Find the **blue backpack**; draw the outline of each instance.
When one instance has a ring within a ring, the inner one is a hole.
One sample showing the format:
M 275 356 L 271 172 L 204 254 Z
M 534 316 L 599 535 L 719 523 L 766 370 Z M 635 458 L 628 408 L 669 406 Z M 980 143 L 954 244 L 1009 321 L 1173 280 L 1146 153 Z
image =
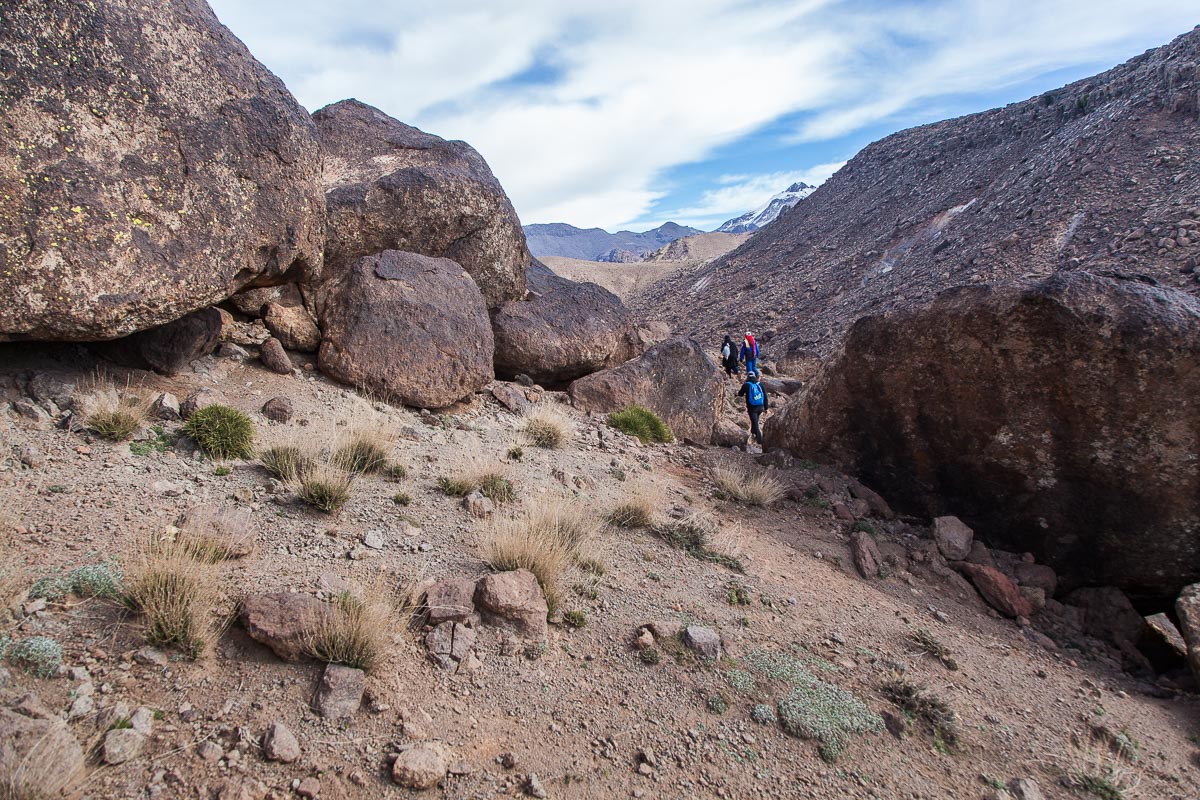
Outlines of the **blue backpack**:
M 750 406 L 763 406 L 765 399 L 763 390 L 760 384 L 756 382 L 747 383 L 748 389 L 747 399 Z

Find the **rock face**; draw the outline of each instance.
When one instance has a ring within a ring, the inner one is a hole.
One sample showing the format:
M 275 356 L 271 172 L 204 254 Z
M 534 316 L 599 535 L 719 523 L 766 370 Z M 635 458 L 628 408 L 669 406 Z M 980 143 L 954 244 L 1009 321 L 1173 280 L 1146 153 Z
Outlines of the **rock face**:
M 411 406 L 438 408 L 449 406 L 487 384 L 492 378 L 493 337 L 484 299 L 471 277 L 454 261 L 398 251 L 387 251 L 355 261 L 344 275 L 324 285 L 317 300 L 324 336 L 319 353 L 319 369 L 337 380 Z
M 213 352 L 219 343 L 222 325 L 220 313 L 215 308 L 206 308 L 186 315 L 169 323 L 99 346 L 100 352 L 118 363 L 141 369 L 150 369 L 161 374 L 172 376 L 181 372 L 195 359 Z
M 1177 600 L 1175 608 L 1179 619 L 1181 632 L 1186 642 L 1188 663 L 1196 680 L 1200 683 L 1200 584 L 1194 584 L 1185 588 Z
M 920 308 L 950 286 L 972 283 L 991 284 L 1079 269 L 1149 275 L 1165 286 L 1200 294 L 1195 268 L 1200 258 L 1200 171 L 1187 168 L 1194 161 L 1196 116 L 1200 102 L 1200 30 L 1193 30 L 1114 69 L 1008 106 L 899 132 L 868 145 L 816 191 L 733 252 L 698 269 L 677 272 L 652 286 L 635 300 L 635 309 L 672 323 L 676 330 L 705 342 L 720 341 L 731 320 L 768 319 L 779 334 L 766 350 L 787 374 L 804 379 L 812 361 L 836 352 L 850 327 L 861 315 Z
M 530 295 L 527 299 L 506 303 L 496 310 L 492 318 L 495 341 L 495 369 L 498 376 L 507 380 L 523 373 L 544 386 L 562 386 L 579 377 L 620 364 L 641 352 L 637 327 L 633 318 L 617 296 L 593 283 L 578 283 L 558 276 L 536 261 L 527 272 Z
M 144 0 L 113 0 L 88 4 L 32 0 L 7 8 L 0 36 L 0 116 L 5 135 L 0 142 L 0 287 L 0 340 L 108 340 L 163 324 L 221 301 L 251 281 L 280 282 L 287 276 L 319 273 L 325 229 L 320 157 L 312 121 L 279 80 L 254 59 L 201 0 L 155 3 Z
M 1115 585 L 1132 593 L 1163 598 L 1200 577 L 1200 464 L 1192 457 L 1200 443 L 1200 303 L 1179 292 L 1083 273 L 1063 273 L 1036 285 L 1003 288 L 973 287 L 950 290 L 926 310 L 860 320 L 853 328 L 842 354 L 824 367 L 805 396 L 785 407 L 767 428 L 768 446 L 846 466 L 909 511 L 934 516 L 951 511 L 964 518 L 987 544 L 1018 552 L 1029 551 L 1054 568 L 1067 587 L 1084 583 Z
M 373 107 L 352 99 L 322 108 L 313 115 L 324 154 L 324 174 L 329 223 L 325 251 L 332 272 L 341 271 L 357 259 L 393 249 L 455 260 L 472 276 L 492 308 L 525 295 L 525 270 L 532 261 L 514 208 L 481 156 L 466 143 L 444 140 L 394 120 Z
M 584 410 L 609 413 L 635 403 L 651 409 L 663 419 L 678 439 L 688 438 L 704 443 L 712 441 L 724 399 L 724 380 L 720 371 L 696 341 L 679 336 L 656 345 L 639 357 L 620 366 L 584 377 L 571 383 L 568 390 L 575 406 Z

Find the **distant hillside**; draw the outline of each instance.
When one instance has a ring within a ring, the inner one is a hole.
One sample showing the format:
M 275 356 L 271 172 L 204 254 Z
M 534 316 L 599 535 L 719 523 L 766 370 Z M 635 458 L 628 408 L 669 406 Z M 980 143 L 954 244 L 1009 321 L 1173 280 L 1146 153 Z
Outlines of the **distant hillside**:
M 732 250 L 749 238 L 748 234 L 705 233 L 678 239 L 646 256 L 645 260 L 634 263 L 614 263 L 549 256 L 539 259 L 556 273 L 571 280 L 593 282 L 612 292 L 625 300 L 678 270 L 706 263 Z
M 839 345 L 848 327 L 860 316 L 923 306 L 947 287 L 965 284 L 997 284 L 1079 269 L 1151 281 L 1200 295 L 1200 125 L 1196 124 L 1200 105 L 1200 28 L 1105 73 L 1006 107 L 903 131 L 869 145 L 809 197 L 735 251 L 711 263 L 675 273 L 636 300 L 642 311 L 672 324 L 677 331 L 707 337 L 728 329 L 777 330 L 771 351 L 781 355 L 789 345 L 824 355 Z
M 643 232 L 620 231 L 612 234 L 600 228 L 582 229 L 563 223 L 534 224 L 523 226 L 531 253 L 536 257 L 557 256 L 582 260 L 623 262 L 633 260 L 623 252 L 639 257 L 656 250 L 681 237 L 704 233 L 697 229 L 668 222 L 657 228 Z
M 809 196 L 817 188 L 801 182 L 790 185 L 786 190 L 774 196 L 765 204 L 759 208 L 723 223 L 715 232 L 736 234 L 753 232 L 764 227 L 774 221 L 786 210 L 793 207 L 803 199 Z

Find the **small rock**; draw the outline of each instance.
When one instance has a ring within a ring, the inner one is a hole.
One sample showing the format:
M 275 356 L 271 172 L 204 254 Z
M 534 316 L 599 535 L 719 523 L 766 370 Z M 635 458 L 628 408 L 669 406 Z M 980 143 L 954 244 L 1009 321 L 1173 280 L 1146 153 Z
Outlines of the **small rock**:
M 281 375 L 286 375 L 292 373 L 293 365 L 282 345 L 277 338 L 270 337 L 260 346 L 260 360 L 267 369 Z
M 537 798 L 545 798 L 548 796 L 539 779 L 536 773 L 530 773 L 527 778 L 524 789 L 525 793 L 530 796 Z
M 463 506 L 473 517 L 480 518 L 484 518 L 489 516 L 495 512 L 495 504 L 479 492 L 475 491 L 467 495 L 463 500 Z
M 32 445 L 25 445 L 19 448 L 17 455 L 22 464 L 32 469 L 36 469 L 44 466 L 46 460 L 44 454 L 36 447 Z
M 948 560 L 955 561 L 965 560 L 970 554 L 974 535 L 972 529 L 955 516 L 943 516 L 933 520 L 932 530 L 934 539 L 943 556 Z
M 363 545 L 370 549 L 381 550 L 385 548 L 385 539 L 381 531 L 375 530 L 365 533 L 362 539 Z
M 365 688 L 365 674 L 362 670 L 338 664 L 329 664 L 325 668 L 318 691 L 316 709 L 321 716 L 332 719 L 341 719 L 353 716 L 359 708 Z
M 446 775 L 453 755 L 446 745 L 440 742 L 427 742 L 412 747 L 399 754 L 392 767 L 392 778 L 395 783 L 405 788 L 417 790 L 432 788 Z
M 130 717 L 130 724 L 134 730 L 140 733 L 144 736 L 149 736 L 152 731 L 154 719 L 154 713 L 151 709 L 144 707 L 139 707 Z
M 447 621 L 460 622 L 468 622 L 475 614 L 474 599 L 475 581 L 467 578 L 447 579 L 432 584 L 426 591 L 426 606 L 429 624 L 435 626 Z
M 156 648 L 146 646 L 135 651 L 133 655 L 133 660 L 137 663 L 149 666 L 166 666 L 169 662 L 168 656 L 162 651 Z
M 655 645 L 655 639 L 653 633 L 647 628 L 643 628 L 639 634 L 635 641 L 635 648 L 640 651 L 649 649 Z
M 196 751 L 201 760 L 207 763 L 215 763 L 220 760 L 224 753 L 223 747 L 209 739 L 200 743 L 197 747 Z
M 300 758 L 301 749 L 298 741 L 292 732 L 281 722 L 274 722 L 263 737 L 262 744 L 263 752 L 267 759 L 284 763 L 291 763 Z
M 155 401 L 151 409 L 152 415 L 159 420 L 170 421 L 175 421 L 181 419 L 181 414 L 180 403 L 177 397 L 170 393 L 161 393 Z
M 166 480 L 159 480 L 153 482 L 150 487 L 153 492 L 169 497 L 177 497 L 184 494 L 184 487 Z
M 270 399 L 262 406 L 261 413 L 268 419 L 281 423 L 286 423 L 290 421 L 293 415 L 293 406 L 292 402 L 288 397 L 282 396 L 277 396 Z
M 1044 796 L 1035 780 L 1028 778 L 1022 778 L 1010 781 L 1008 788 L 1010 793 L 1018 800 L 1044 800 Z
M 302 779 L 295 790 L 297 795 L 303 798 L 314 798 L 318 796 L 321 786 L 319 779 L 310 776 Z
M 717 632 L 709 628 L 701 626 L 688 626 L 684 632 L 683 639 L 684 643 L 704 659 L 711 662 L 719 660 L 722 654 L 721 637 Z
M 145 743 L 145 735 L 131 728 L 119 728 L 107 731 L 103 740 L 102 753 L 103 760 L 106 764 L 113 765 L 124 763 L 140 755 Z

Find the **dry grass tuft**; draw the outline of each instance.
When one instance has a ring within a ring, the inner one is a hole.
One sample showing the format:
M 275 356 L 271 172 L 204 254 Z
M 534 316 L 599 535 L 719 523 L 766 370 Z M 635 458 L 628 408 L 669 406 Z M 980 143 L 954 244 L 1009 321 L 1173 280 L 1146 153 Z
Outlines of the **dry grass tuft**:
M 515 489 L 505 465 L 498 463 L 492 463 L 480 458 L 471 458 L 466 468 L 455 476 L 442 476 L 437 479 L 437 485 L 442 492 L 451 497 L 464 497 L 472 492 L 477 491 L 497 503 L 508 503 L 515 499 Z
M 675 548 L 685 551 L 697 559 L 719 564 L 736 572 L 744 573 L 744 566 L 739 558 L 733 552 L 732 544 L 725 536 L 716 520 L 704 513 L 693 511 L 679 519 L 673 519 L 657 523 L 650 529 L 654 534 Z
M 259 453 L 259 459 L 264 468 L 281 480 L 287 482 L 297 480 L 311 466 L 313 459 L 298 446 L 285 444 L 269 447 Z
M 102 438 L 112 441 L 124 441 L 130 439 L 146 421 L 153 403 L 153 398 L 136 390 L 127 382 L 123 389 L 117 387 L 107 376 L 96 374 L 88 382 L 74 400 L 88 429 Z
M 125 604 L 143 617 L 147 640 L 150 644 L 176 646 L 189 657 L 195 659 L 204 655 L 218 637 L 229 615 L 218 615 L 220 600 L 217 569 L 211 559 L 211 554 L 197 549 L 196 543 L 185 538 L 166 539 L 147 536 L 138 542 L 128 560 Z
M 60 720 L 55 719 L 47 722 L 41 735 L 34 736 L 34 732 L 27 729 L 27 724 L 21 724 L 25 734 L 10 738 L 6 745 L 5 774 L 0 780 L 0 800 L 50 800 L 54 798 L 77 797 L 77 787 L 85 775 L 84 761 L 76 755 L 79 746 L 67 725 Z
M 321 661 L 343 664 L 369 672 L 378 667 L 386 658 L 398 612 L 404 599 L 377 581 L 359 593 L 345 592 L 328 608 L 316 626 L 307 645 L 310 655 Z
M 925 690 L 903 680 L 892 680 L 882 686 L 881 691 L 885 698 L 893 702 L 909 715 L 924 722 L 932 732 L 935 747 L 940 750 L 952 750 L 958 745 L 958 720 L 956 714 L 947 702 Z
M 772 505 L 782 499 L 786 494 L 784 487 L 779 481 L 763 472 L 750 473 L 741 469 L 717 465 L 709 469 L 709 477 L 715 485 L 720 497 L 747 505 L 763 507 Z
M 645 483 L 635 487 L 627 494 L 625 499 L 608 513 L 607 520 L 613 526 L 626 529 L 651 528 L 654 522 L 654 516 L 661 505 L 661 493 L 650 484 Z
M 336 513 L 350 498 L 352 494 L 354 475 L 339 464 L 327 461 L 317 461 L 296 478 L 289 482 L 289 486 L 305 503 L 327 514 Z
M 933 657 L 943 664 L 948 670 L 955 671 L 959 668 L 951 653 L 932 633 L 925 629 L 916 629 L 910 633 L 910 643 L 916 652 Z
M 583 550 L 598 530 L 599 522 L 582 504 L 563 498 L 537 498 L 523 514 L 494 521 L 485 533 L 484 558 L 489 567 L 498 571 L 527 569 L 536 576 L 549 603 L 555 606 L 561 598 L 564 578 L 579 558 L 589 559 L 591 555 Z
M 541 403 L 535 406 L 525 415 L 522 430 L 533 446 L 551 449 L 561 448 L 570 442 L 575 432 L 575 425 L 568 415 L 556 406 L 546 403 Z
M 387 426 L 376 424 L 360 426 L 350 431 L 335 449 L 331 461 L 348 472 L 357 474 L 385 472 L 389 465 L 389 456 L 396 437 L 395 431 Z

